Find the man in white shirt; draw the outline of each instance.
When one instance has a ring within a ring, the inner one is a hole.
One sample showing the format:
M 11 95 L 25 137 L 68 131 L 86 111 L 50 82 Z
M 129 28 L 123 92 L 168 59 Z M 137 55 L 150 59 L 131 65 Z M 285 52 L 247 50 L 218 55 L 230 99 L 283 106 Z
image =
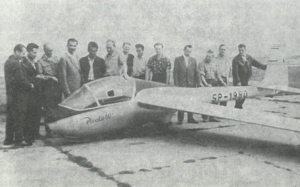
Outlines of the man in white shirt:
M 138 56 L 134 57 L 133 66 L 133 75 L 131 75 L 135 78 L 146 80 L 150 80 L 149 79 L 146 75 L 147 73 L 146 71 L 148 59 L 144 57 L 144 46 L 141 44 L 136 44 L 135 46 L 137 54 L 137 55 Z
M 223 44 L 222 43 L 219 47 L 219 53 L 216 58 L 215 61 L 217 68 L 217 77 L 219 84 L 219 86 L 227 86 L 228 84 L 228 80 L 231 70 L 231 61 L 227 58 L 226 53 L 226 46 Z M 227 102 L 220 102 L 220 105 L 226 106 L 227 104 Z
M 107 40 L 106 44 L 106 48 L 108 53 L 105 57 L 105 63 L 106 69 L 105 76 L 123 76 L 126 78 L 128 78 L 127 71 L 127 65 L 123 55 L 121 55 L 114 49 L 116 48 L 115 41 L 113 40 Z
M 89 54 L 87 56 L 83 57 L 79 60 L 80 64 L 82 77 L 83 79 L 83 83 L 85 83 L 104 77 L 104 74 L 106 70 L 105 62 L 104 59 L 101 58 L 97 56 L 98 46 L 99 45 L 95 42 L 90 42 L 88 45 L 88 52 Z

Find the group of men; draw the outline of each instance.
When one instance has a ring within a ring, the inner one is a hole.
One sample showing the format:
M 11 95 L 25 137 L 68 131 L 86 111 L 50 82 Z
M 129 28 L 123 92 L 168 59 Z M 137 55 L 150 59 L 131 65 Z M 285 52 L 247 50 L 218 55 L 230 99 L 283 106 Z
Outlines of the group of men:
M 153 44 L 156 54 L 148 59 L 144 55 L 144 47 L 141 43 L 135 45 L 137 57 L 129 53 L 131 45 L 129 42 L 124 42 L 122 54 L 116 51 L 116 45 L 114 40 L 107 40 L 106 44 L 107 54 L 104 59 L 98 56 L 97 57 L 98 45 L 95 41 L 88 44 L 88 55 L 79 59 L 75 52 L 78 44 L 76 39 L 72 38 L 67 41 L 67 51 L 60 59 L 53 55 L 53 47 L 51 43 L 44 44 L 44 55 L 38 60 L 36 60 L 39 46 L 33 43 L 28 44 L 26 48 L 22 43 L 15 46 L 13 55 L 11 55 L 5 63 L 5 75 L 7 98 L 7 111 L 6 134 L 4 145 L 27 146 L 32 145 L 33 141 L 40 137 L 39 128 L 42 114 L 45 118 L 45 122 L 48 123 L 55 114 L 55 110 L 62 99 L 68 97 L 85 83 L 108 76 L 123 76 L 126 80 L 130 77 L 163 83 L 170 84 L 170 78 L 171 64 L 170 59 L 163 54 L 163 44 L 159 43 Z M 265 70 L 266 66 L 258 62 L 249 55 L 246 54 L 246 46 L 242 44 L 238 45 L 239 53 L 233 60 L 232 64 L 226 56 L 226 46 L 223 44 L 219 46 L 219 54 L 215 58 L 212 50 L 207 51 L 205 59 L 198 64 L 195 58 L 191 57 L 192 49 L 192 45 L 186 45 L 183 50 L 183 55 L 175 58 L 173 75 L 175 86 L 182 87 L 198 87 L 227 86 L 228 82 L 228 78 L 232 67 L 232 71 L 234 86 L 242 85 L 247 87 L 251 72 L 252 65 Z M 178 111 L 178 124 L 182 124 L 184 116 L 184 111 Z M 188 113 L 188 123 L 198 123 L 193 117 L 193 113 Z M 211 121 L 218 121 L 215 117 L 202 116 L 204 122 Z M 236 108 L 242 108 L 243 100 L 236 101 Z M 48 137 L 52 136 L 51 130 L 45 124 L 46 132 Z M 226 105 L 226 103 L 221 103 L 221 105 Z

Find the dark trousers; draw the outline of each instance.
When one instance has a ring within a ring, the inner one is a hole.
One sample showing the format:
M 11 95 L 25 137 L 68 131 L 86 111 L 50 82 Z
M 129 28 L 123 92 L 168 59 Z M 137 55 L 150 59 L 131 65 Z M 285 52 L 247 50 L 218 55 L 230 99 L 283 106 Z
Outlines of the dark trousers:
M 11 97 L 9 96 L 7 96 L 7 108 L 6 125 L 5 138 L 5 142 L 10 143 L 12 143 L 14 140 L 14 131 L 15 133 L 14 126 L 15 122 L 14 119 L 16 115 L 15 114 L 16 111 L 13 105 L 13 102 Z
M 184 111 L 178 111 L 178 117 L 177 115 L 178 119 L 178 122 L 182 122 L 184 118 Z M 193 113 L 189 112 L 188 113 L 188 122 L 192 120 L 193 120 Z
M 166 74 L 153 74 L 152 81 L 157 82 L 163 83 L 166 84 L 166 80 L 167 76 Z
M 55 82 L 50 79 L 43 82 L 42 97 L 42 103 L 41 103 L 44 108 L 44 115 L 46 122 L 48 122 L 55 121 L 57 118 L 57 114 L 56 112 L 58 105 L 61 101 L 62 97 L 62 93 L 59 83 Z
M 30 93 L 30 94 L 26 112 L 25 115 L 26 121 L 25 119 L 24 136 L 25 141 L 31 142 L 35 140 L 36 136 L 37 138 L 39 134 L 40 123 L 41 113 L 41 106 L 40 102 L 39 93 L 34 91 Z
M 219 85 L 218 81 L 217 81 L 213 79 L 207 79 L 206 81 L 207 83 L 212 85 L 212 87 L 216 87 L 219 86 Z M 205 121 L 209 116 L 205 115 L 202 115 L 202 117 Z
M 145 74 L 142 74 L 138 76 L 134 76 L 134 78 L 145 80 Z
M 15 122 L 14 126 L 15 138 L 15 144 L 18 144 L 22 142 L 23 140 L 24 135 L 25 121 L 26 118 L 25 111 L 18 111 L 16 114 Z
M 246 99 L 238 99 L 237 101 L 236 99 L 235 108 L 239 109 L 243 109 L 243 103 L 244 103 Z M 241 85 L 244 86 L 248 86 L 248 80 L 241 80 Z
M 15 144 L 18 144 L 22 142 L 24 137 L 24 131 L 26 127 L 26 116 L 28 100 L 28 95 L 26 92 L 25 94 L 21 94 L 17 96 L 15 101 L 13 105 L 15 106 L 13 108 L 15 111 L 13 115 L 14 119 L 14 125 L 13 125 L 15 137 Z
M 221 76 L 222 79 L 224 83 L 228 84 L 227 79 L 227 77 Z M 219 105 L 223 106 L 227 106 L 227 101 L 224 101 L 219 103 L 221 104 Z M 219 84 L 220 86 L 224 86 L 220 83 Z
M 35 106 L 31 104 L 31 105 L 28 106 L 28 109 L 26 113 L 26 118 L 24 132 L 24 137 L 25 141 L 31 142 L 35 140 L 35 138 L 39 135 L 40 119 L 40 114 L 41 110 L 40 107 L 36 106 Z

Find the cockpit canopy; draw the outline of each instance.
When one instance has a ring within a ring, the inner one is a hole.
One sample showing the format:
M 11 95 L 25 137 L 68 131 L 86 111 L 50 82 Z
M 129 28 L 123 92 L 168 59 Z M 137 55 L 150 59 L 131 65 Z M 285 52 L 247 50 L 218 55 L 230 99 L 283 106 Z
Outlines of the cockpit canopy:
M 131 100 L 135 94 L 135 80 L 131 78 L 127 80 L 119 76 L 114 77 L 108 77 L 96 80 L 91 82 L 84 85 L 61 103 L 60 106 L 66 108 L 73 110 L 80 111 L 90 110 L 96 108 L 112 104 Z

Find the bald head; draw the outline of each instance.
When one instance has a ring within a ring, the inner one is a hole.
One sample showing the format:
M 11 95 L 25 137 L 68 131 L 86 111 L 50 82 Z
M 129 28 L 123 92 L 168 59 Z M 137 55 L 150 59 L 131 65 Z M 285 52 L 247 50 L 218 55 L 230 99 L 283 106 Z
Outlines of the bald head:
M 53 48 L 52 44 L 51 43 L 47 43 L 45 44 L 44 45 L 44 51 L 47 57 L 51 57 L 52 56 Z
M 114 51 L 116 46 L 115 43 L 115 41 L 113 40 L 107 40 L 106 44 L 106 48 L 109 55 L 110 54 L 111 55 Z

